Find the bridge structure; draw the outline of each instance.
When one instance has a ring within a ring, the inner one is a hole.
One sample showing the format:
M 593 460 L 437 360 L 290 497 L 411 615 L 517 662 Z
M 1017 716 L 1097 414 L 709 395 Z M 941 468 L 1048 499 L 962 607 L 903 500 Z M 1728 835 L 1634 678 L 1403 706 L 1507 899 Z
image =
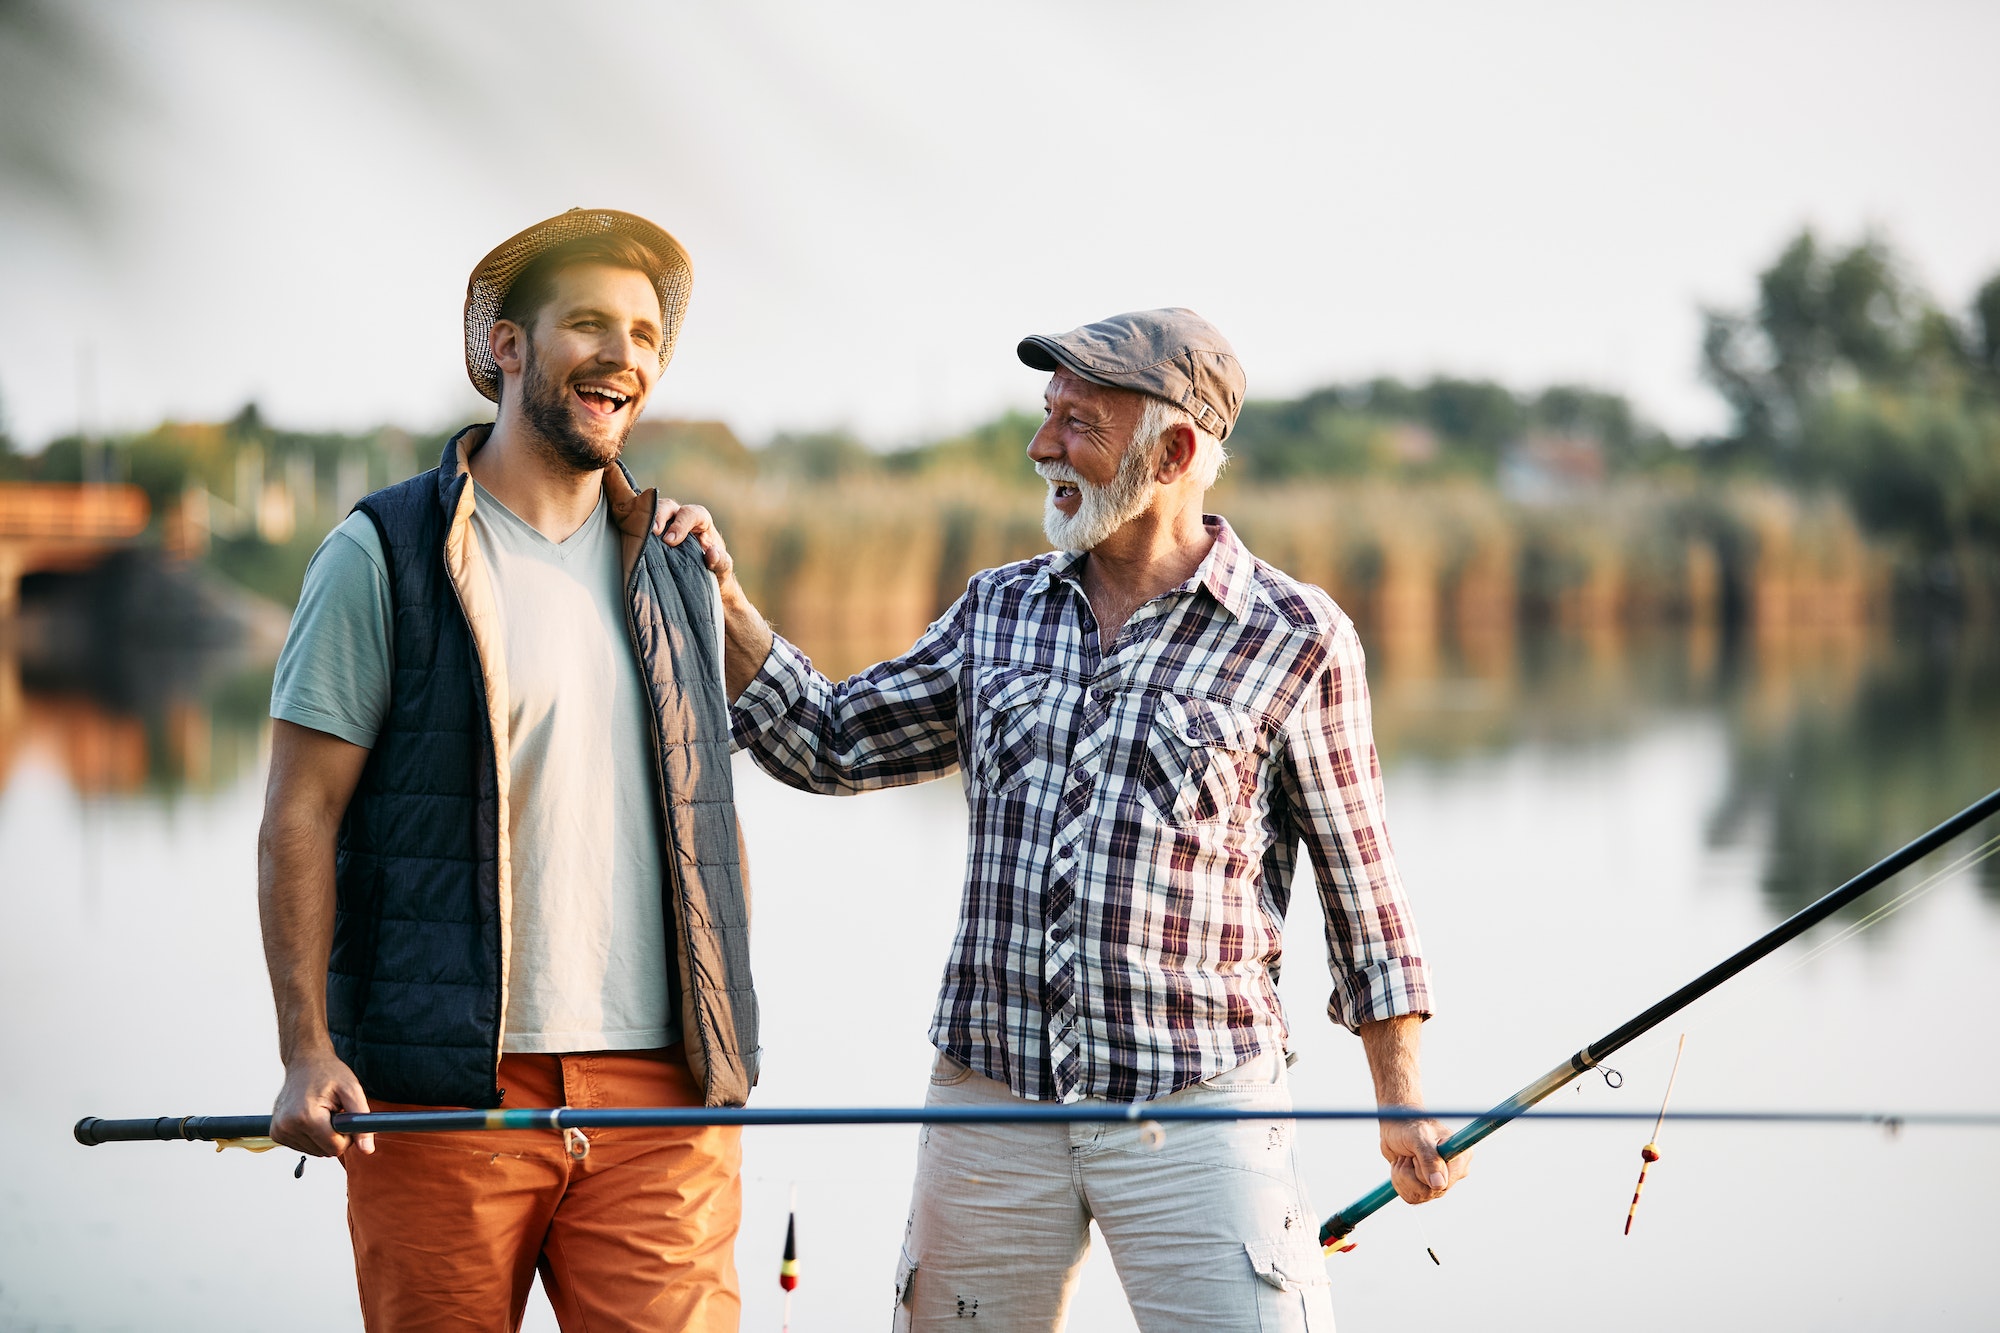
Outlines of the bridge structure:
M 7 483 L 0 483 L 0 624 L 12 619 L 17 609 L 21 578 L 30 573 L 85 570 L 136 539 L 146 528 L 151 508 L 144 492 L 136 486 L 117 484 Z

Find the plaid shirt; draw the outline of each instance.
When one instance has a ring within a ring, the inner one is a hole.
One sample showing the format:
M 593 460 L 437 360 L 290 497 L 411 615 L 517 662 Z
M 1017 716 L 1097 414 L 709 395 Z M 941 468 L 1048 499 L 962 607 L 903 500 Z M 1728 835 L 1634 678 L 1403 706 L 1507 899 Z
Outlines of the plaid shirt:
M 782 638 L 733 708 L 734 737 L 770 775 L 806 791 L 845 794 L 933 779 L 961 767 L 970 810 L 970 850 L 961 916 L 930 1035 L 939 1050 L 1032 1100 L 1159 1098 L 1284 1045 L 1287 1030 L 1275 987 L 1298 844 L 1305 844 L 1322 897 L 1334 985 L 1328 1013 L 1345 1026 L 1430 1009 L 1428 976 L 1389 843 L 1361 649 L 1353 624 L 1325 593 L 1255 559 L 1220 518 L 1206 518 L 1215 544 L 1191 579 L 1137 609 L 1105 652 L 1080 583 L 1082 556 L 1053 553 L 982 573 L 907 654 L 834 685 Z

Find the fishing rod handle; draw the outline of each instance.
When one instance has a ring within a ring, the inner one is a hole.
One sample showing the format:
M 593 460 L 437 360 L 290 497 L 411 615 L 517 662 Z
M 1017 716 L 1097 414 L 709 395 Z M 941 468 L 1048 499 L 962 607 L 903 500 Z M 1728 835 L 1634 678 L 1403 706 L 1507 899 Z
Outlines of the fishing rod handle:
M 271 1120 L 269 1116 L 201 1116 L 114 1120 L 85 1116 L 72 1129 L 75 1140 L 86 1147 L 111 1142 L 168 1141 L 182 1140 L 199 1141 L 269 1137 Z
M 1448 1137 L 1437 1149 L 1441 1158 L 1450 1161 L 1579 1076 L 1596 1063 L 1585 1050 L 1577 1053 Z M 1367 1218 L 1399 1197 L 1390 1181 L 1385 1183 L 1327 1219 L 1320 1231 L 1320 1243 L 1324 1247 L 1345 1237 Z

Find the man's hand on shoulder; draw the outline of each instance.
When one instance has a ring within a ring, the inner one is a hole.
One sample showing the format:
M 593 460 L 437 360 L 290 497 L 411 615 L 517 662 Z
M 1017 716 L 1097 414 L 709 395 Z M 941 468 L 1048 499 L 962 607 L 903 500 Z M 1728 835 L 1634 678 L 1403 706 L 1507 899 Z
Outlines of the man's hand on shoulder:
M 732 559 L 709 511 L 698 505 L 685 505 L 662 496 L 656 508 L 653 529 L 668 545 L 678 545 L 691 538 L 699 543 L 707 566 L 718 580 L 725 625 L 725 680 L 728 697 L 732 702 L 741 695 L 766 661 L 773 645 L 772 630 L 748 598 L 734 574 Z
M 683 504 L 663 496 L 658 501 L 653 522 L 653 532 L 669 545 L 678 545 L 691 536 L 696 539 L 703 553 L 707 567 L 725 587 L 733 580 L 733 561 L 709 511 L 701 505 Z
M 337 1112 L 368 1113 L 369 1105 L 357 1078 L 330 1048 L 316 1054 L 295 1059 L 287 1068 L 285 1079 L 273 1109 L 271 1138 L 282 1145 L 311 1156 L 339 1157 L 352 1145 L 364 1153 L 374 1152 L 374 1135 L 364 1134 L 351 1137 L 333 1131 L 330 1118 Z

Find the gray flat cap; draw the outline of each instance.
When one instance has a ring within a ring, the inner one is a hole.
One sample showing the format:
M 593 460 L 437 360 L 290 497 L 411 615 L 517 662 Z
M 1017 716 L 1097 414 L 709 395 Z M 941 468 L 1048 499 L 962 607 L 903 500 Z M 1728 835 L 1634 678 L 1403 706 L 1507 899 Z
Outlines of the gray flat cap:
M 1216 327 L 1186 308 L 1167 308 L 1116 315 L 1057 336 L 1031 334 L 1019 342 L 1016 353 L 1027 366 L 1050 373 L 1060 367 L 1085 380 L 1148 394 L 1186 410 L 1203 430 L 1221 440 L 1231 433 L 1244 398 L 1245 378 L 1233 348 Z

